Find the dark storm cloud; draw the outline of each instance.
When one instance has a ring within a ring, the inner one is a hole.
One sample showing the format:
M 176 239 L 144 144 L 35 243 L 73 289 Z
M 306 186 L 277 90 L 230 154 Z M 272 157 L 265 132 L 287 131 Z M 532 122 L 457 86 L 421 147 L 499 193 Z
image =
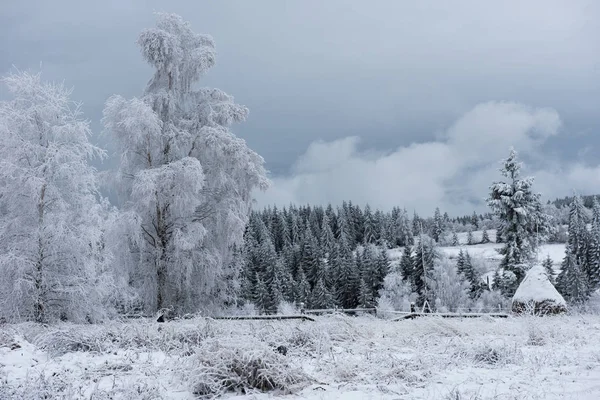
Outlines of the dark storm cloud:
M 357 148 L 386 152 L 416 142 L 430 142 L 478 104 L 493 101 L 510 101 L 536 107 L 552 107 L 562 119 L 562 132 L 541 143 L 547 153 L 564 160 L 591 163 L 598 152 L 600 120 L 600 3 L 593 1 L 564 1 L 548 0 L 488 2 L 476 1 L 421 1 L 417 2 L 341 0 L 333 1 L 147 1 L 143 2 L 19 1 L 4 3 L 0 19 L 0 70 L 6 72 L 12 67 L 38 69 L 41 61 L 46 79 L 62 80 L 75 87 L 74 98 L 84 102 L 84 110 L 98 133 L 103 103 L 113 92 L 129 97 L 140 94 L 151 72 L 142 59 L 134 43 L 139 31 L 154 24 L 153 10 L 181 13 L 197 31 L 211 34 L 216 40 L 218 52 L 217 64 L 202 83 L 226 90 L 251 109 L 250 120 L 234 129 L 265 157 L 269 167 L 276 175 L 290 172 L 295 159 L 315 140 L 331 141 L 356 136 L 361 138 Z

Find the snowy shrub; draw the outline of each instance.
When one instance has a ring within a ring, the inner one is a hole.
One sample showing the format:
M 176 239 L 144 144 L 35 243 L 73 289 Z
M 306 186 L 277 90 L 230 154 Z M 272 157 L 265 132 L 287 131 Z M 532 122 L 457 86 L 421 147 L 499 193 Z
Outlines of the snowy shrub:
M 436 299 L 436 308 L 441 312 L 450 311 L 455 312 L 461 308 L 465 308 L 470 305 L 469 290 L 469 283 L 459 274 L 455 265 L 447 257 L 443 257 L 439 262 L 436 262 L 432 273 L 428 278 L 432 290 Z
M 60 374 L 54 373 L 48 376 L 43 372 L 32 376 L 28 376 L 24 382 L 16 383 L 10 382 L 0 385 L 0 398 L 5 399 L 35 400 L 50 399 L 65 399 L 74 397 L 74 391 L 71 383 Z
M 293 303 L 284 301 L 280 303 L 279 304 L 277 308 L 277 313 L 280 315 L 293 315 L 298 314 L 298 311 L 296 307 Z
M 82 382 L 73 381 L 68 375 L 68 371 L 48 373 L 42 372 L 38 374 L 28 375 L 24 381 L 18 382 L 0 382 L 0 399 L 39 400 L 55 400 L 77 399 L 112 400 L 116 399 L 129 400 L 161 400 L 165 398 L 161 395 L 157 384 L 141 382 L 133 382 L 126 387 L 121 384 L 115 385 L 109 390 L 100 388 L 96 385 L 90 390 L 83 387 Z
M 54 357 L 63 355 L 72 352 L 96 352 L 100 353 L 106 350 L 105 344 L 108 338 L 105 334 L 104 330 L 100 329 L 99 331 L 93 332 L 85 331 L 77 329 L 63 329 L 59 330 L 54 330 L 42 335 L 36 345 L 47 352 Z
M 542 346 L 546 344 L 546 340 L 541 330 L 534 323 L 530 323 L 528 326 L 528 339 L 527 343 L 528 345 L 537 346 Z
M 387 296 L 383 296 L 378 299 L 377 310 L 377 316 L 383 318 L 390 318 L 394 316 L 394 314 L 390 311 L 394 311 L 394 308 L 391 300 Z
M 394 310 L 403 311 L 408 311 L 410 308 L 410 303 L 416 301 L 416 294 L 413 293 L 410 281 L 403 280 L 401 274 L 398 272 L 391 272 L 384 278 L 384 287 L 380 292 L 380 297 L 379 301 Z
M 477 394 L 467 394 L 467 392 L 454 388 L 448 394 L 443 397 L 443 400 L 481 400 L 482 398 Z
M 494 290 L 489 291 L 485 290 L 478 299 L 474 307 L 477 312 L 498 312 L 506 310 L 508 307 L 508 299 L 504 296 L 498 291 Z
M 467 350 L 471 356 L 472 361 L 478 364 L 500 365 L 515 364 L 519 363 L 523 357 L 519 348 L 515 345 L 509 345 L 502 343 L 487 343 L 485 344 L 479 345 L 472 349 Z
M 310 382 L 308 376 L 304 374 L 300 368 L 292 365 L 288 358 L 280 354 L 266 344 L 256 340 L 238 341 L 216 338 L 206 342 L 201 346 L 193 360 L 190 381 L 192 390 L 195 395 L 209 398 L 221 395 L 227 392 L 246 393 L 253 390 L 264 391 L 278 390 L 286 393 L 290 393 Z

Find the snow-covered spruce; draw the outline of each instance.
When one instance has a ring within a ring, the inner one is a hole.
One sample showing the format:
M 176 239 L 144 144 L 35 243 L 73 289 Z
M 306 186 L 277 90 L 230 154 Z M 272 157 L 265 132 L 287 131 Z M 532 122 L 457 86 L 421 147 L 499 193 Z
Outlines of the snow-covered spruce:
M 498 230 L 498 236 L 502 237 L 504 245 L 499 251 L 503 256 L 500 267 L 513 273 L 516 278 L 514 282 L 517 285 L 522 281 L 526 273 L 526 267 L 532 260 L 539 245 L 547 239 L 552 230 L 550 222 L 550 216 L 544 212 L 540 199 L 540 195 L 532 191 L 534 177 L 520 178 L 521 164 L 518 160 L 516 151 L 511 150 L 509 157 L 505 160 L 501 172 L 503 176 L 507 178 L 507 182 L 497 182 L 491 185 L 489 197 L 487 201 L 489 206 L 494 212 L 502 224 Z M 506 289 L 508 295 L 515 292 L 516 286 L 512 285 Z
M 519 286 L 512 300 L 512 311 L 519 314 L 526 313 L 539 315 L 564 313 L 567 309 L 565 300 L 551 283 L 543 266 L 536 263 L 528 272 L 526 276 Z

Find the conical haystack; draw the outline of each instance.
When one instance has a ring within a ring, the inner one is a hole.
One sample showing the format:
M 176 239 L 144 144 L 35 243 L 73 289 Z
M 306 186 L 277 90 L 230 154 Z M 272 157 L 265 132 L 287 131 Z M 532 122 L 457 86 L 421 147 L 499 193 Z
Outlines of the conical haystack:
M 566 312 L 567 308 L 565 300 L 549 280 L 544 269 L 541 265 L 536 265 L 530 269 L 518 288 L 512 300 L 512 311 L 516 313 L 549 314 L 556 314 Z

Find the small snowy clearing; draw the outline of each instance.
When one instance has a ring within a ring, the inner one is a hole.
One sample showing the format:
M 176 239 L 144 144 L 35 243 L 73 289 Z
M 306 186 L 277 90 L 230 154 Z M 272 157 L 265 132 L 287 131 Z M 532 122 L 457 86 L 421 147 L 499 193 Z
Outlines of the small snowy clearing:
M 316 322 L 288 321 L 218 321 L 201 318 L 163 323 L 139 320 L 105 325 L 81 325 L 63 324 L 47 327 L 32 324 L 2 325 L 0 329 L 0 399 L 192 399 L 202 395 L 243 399 L 361 399 L 598 399 L 600 393 L 600 317 L 591 315 L 578 316 L 489 318 L 448 320 L 434 317 L 402 321 L 333 315 L 318 317 Z M 274 387 L 274 391 L 263 393 L 254 387 Z M 285 355 L 276 349 L 283 345 L 287 351 Z
M 466 245 L 467 241 L 467 233 L 463 232 L 457 234 L 460 246 L 445 246 L 439 247 L 442 253 L 452 259 L 456 259 L 461 249 L 468 252 L 480 269 L 484 276 L 492 276 L 503 257 L 497 251 L 504 245 L 495 243 L 496 234 L 496 230 L 488 230 L 488 234 L 492 242 L 483 244 Z M 555 272 L 558 272 L 565 254 L 565 244 L 560 243 L 558 244 L 542 244 L 538 250 L 538 259 L 540 263 L 549 256 L 553 261 Z M 402 256 L 403 248 L 399 247 L 388 250 L 388 254 L 392 265 L 398 265 Z M 473 236 L 475 243 L 481 240 L 483 231 L 474 231 Z

